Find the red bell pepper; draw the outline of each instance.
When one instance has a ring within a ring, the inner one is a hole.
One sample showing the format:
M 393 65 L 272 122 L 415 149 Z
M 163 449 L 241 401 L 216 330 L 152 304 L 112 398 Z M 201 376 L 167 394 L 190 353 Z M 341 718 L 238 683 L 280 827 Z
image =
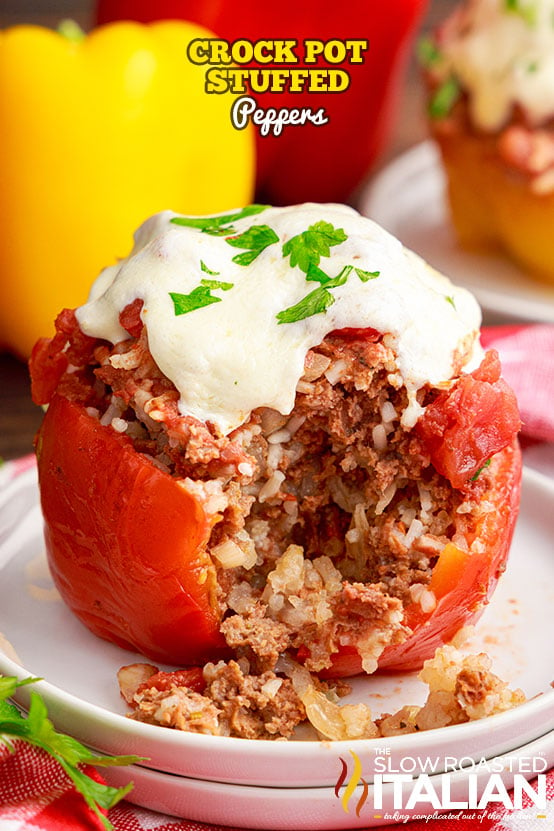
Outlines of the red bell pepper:
M 257 185 L 258 199 L 274 204 L 289 204 L 306 201 L 346 201 L 361 182 L 371 165 L 384 147 L 389 135 L 405 62 L 415 31 L 427 5 L 427 0 L 395 0 L 389 3 L 354 0 L 342 5 L 324 4 L 316 0 L 264 3 L 259 0 L 244 0 L 239 4 L 196 0 L 97 0 L 97 22 L 102 23 L 123 19 L 131 19 L 145 22 L 163 18 L 182 18 L 198 22 L 230 41 L 241 39 L 296 39 L 300 45 L 304 39 L 366 39 L 370 42 L 362 63 L 340 64 L 350 73 L 351 82 L 347 91 L 332 93 L 264 93 L 254 97 L 262 108 L 311 108 L 314 113 L 323 107 L 330 121 L 324 125 L 286 126 L 280 135 L 257 136 Z M 323 60 L 311 66 L 328 66 Z
M 203 547 L 213 527 L 200 502 L 143 454 L 136 453 L 130 440 L 101 425 L 81 404 L 55 394 L 49 405 L 36 442 L 47 554 L 52 575 L 66 603 L 92 632 L 123 647 L 144 653 L 155 660 L 186 665 L 206 662 L 224 654 L 225 644 L 219 631 L 220 613 L 217 605 L 215 567 Z

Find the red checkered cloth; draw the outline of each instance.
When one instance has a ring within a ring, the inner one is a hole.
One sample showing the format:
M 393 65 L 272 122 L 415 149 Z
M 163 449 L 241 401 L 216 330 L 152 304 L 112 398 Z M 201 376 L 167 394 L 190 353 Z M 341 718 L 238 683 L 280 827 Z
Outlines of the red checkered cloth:
M 505 326 L 484 328 L 481 340 L 486 348 L 495 347 L 501 356 L 503 376 L 517 393 L 523 424 L 522 435 L 535 441 L 554 442 L 554 326 L 547 324 L 529 326 Z
M 102 831 L 102 823 L 87 807 L 57 763 L 41 751 L 21 742 L 15 742 L 15 752 L 0 744 L 0 831 Z M 497 348 L 501 357 L 506 378 L 516 391 L 524 424 L 523 435 L 544 453 L 540 458 L 553 458 L 554 438 L 554 325 L 536 325 L 521 327 L 498 327 L 484 330 L 483 345 Z M 547 774 L 547 809 L 541 810 L 524 800 L 523 809 L 510 811 L 500 807 L 488 812 L 482 811 L 478 820 L 459 813 L 456 818 L 432 817 L 432 822 L 419 820 L 410 823 L 410 831 L 422 831 L 431 827 L 436 831 L 471 831 L 476 828 L 485 831 L 550 831 L 554 826 L 554 770 Z M 221 826 L 208 826 L 159 814 L 122 802 L 108 812 L 115 831 L 224 831 Z M 12 466 L 13 474 L 17 475 L 33 463 L 27 458 Z M 99 781 L 103 781 L 96 771 L 89 768 L 87 772 Z

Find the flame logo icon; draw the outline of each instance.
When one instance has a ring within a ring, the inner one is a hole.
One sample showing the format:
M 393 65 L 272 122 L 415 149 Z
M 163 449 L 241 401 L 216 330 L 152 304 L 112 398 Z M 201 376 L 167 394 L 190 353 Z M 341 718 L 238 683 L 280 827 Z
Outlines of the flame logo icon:
M 348 765 L 342 757 L 338 757 L 341 763 L 341 770 L 335 786 L 335 796 L 340 799 L 342 807 L 345 813 L 349 813 L 349 802 L 356 788 L 361 782 L 363 786 L 362 792 L 357 802 L 355 812 L 358 818 L 367 799 L 369 790 L 367 782 L 362 777 L 362 767 L 360 759 L 354 751 L 350 750 L 350 753 L 354 761 L 354 767 L 343 794 L 340 797 L 340 790 L 347 778 L 348 772 Z

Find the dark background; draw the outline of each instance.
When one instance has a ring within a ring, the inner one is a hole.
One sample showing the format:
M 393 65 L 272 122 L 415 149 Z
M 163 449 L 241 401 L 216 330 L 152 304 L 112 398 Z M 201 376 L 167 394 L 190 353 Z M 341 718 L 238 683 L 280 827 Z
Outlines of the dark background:
M 30 398 L 27 370 L 24 363 L 6 354 L 0 354 L 0 459 L 10 459 L 32 452 L 32 440 L 41 419 L 41 410 L 33 405 Z M 32 23 L 55 27 L 61 19 L 70 17 L 85 29 L 92 27 L 93 13 L 93 3 L 82 0 L 0 0 L 0 28 L 22 23 Z M 421 83 L 414 59 L 410 63 L 394 133 L 388 149 L 381 161 L 381 166 L 410 146 L 426 137 L 426 129 L 423 115 L 424 109 Z M 456 5 L 455 0 L 431 0 L 428 12 L 422 26 L 423 33 L 445 17 Z M 390 2 L 389 7 L 393 14 L 394 3 Z M 368 0 L 368 2 L 385 2 L 385 0 Z

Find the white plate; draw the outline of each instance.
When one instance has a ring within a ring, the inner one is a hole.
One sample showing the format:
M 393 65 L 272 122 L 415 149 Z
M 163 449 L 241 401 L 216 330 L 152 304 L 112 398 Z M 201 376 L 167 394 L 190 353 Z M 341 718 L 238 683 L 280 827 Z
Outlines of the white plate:
M 335 788 L 263 788 L 202 781 L 153 771 L 135 766 L 130 768 L 113 768 L 102 771 L 111 785 L 119 787 L 133 781 L 134 787 L 127 799 L 137 805 L 194 821 L 276 831 L 302 831 L 363 828 L 402 823 L 407 816 L 432 814 L 436 811 L 431 804 L 420 803 L 411 810 L 394 808 L 394 784 L 382 783 L 382 809 L 375 809 L 375 788 L 369 784 L 365 801 L 361 802 L 364 790 L 361 784 L 354 789 L 350 797 L 344 798 L 349 781 L 348 777 L 336 795 Z M 451 801 L 467 801 L 469 774 L 476 776 L 477 800 L 481 797 L 492 770 L 499 771 L 506 789 L 512 788 L 514 774 L 520 766 L 525 769 L 535 766 L 540 773 L 554 765 L 554 731 L 500 759 L 487 760 L 478 767 L 460 770 L 444 775 L 449 781 Z M 402 803 L 405 807 L 417 779 L 402 786 Z M 441 775 L 429 775 L 429 782 L 437 794 L 442 795 Z M 527 769 L 524 778 L 533 778 L 535 774 Z M 353 770 L 353 760 L 350 759 L 349 773 Z M 538 814 L 537 808 L 530 815 Z
M 118 693 L 115 675 L 120 665 L 138 660 L 136 655 L 96 638 L 84 628 L 57 597 L 46 574 L 35 472 L 33 468 L 11 482 L 0 493 L 0 631 L 8 642 L 0 654 L 0 673 L 25 677 L 30 674 L 46 679 L 35 686 L 45 699 L 55 725 L 95 748 L 106 753 L 136 753 L 149 759 L 145 764 L 161 771 L 199 779 L 260 786 L 313 787 L 334 785 L 340 765 L 339 759 L 355 747 L 370 758 L 383 741 L 339 742 L 283 742 L 257 741 L 188 734 L 125 719 L 126 708 Z M 554 723 L 554 691 L 548 686 L 553 677 L 551 636 L 554 619 L 554 559 L 551 552 L 554 533 L 554 485 L 539 474 L 526 471 L 521 514 L 514 541 L 510 566 L 483 618 L 470 649 L 488 651 L 499 674 L 535 698 L 515 710 L 481 721 L 387 740 L 392 759 L 398 763 L 407 755 L 422 757 L 468 756 L 475 758 L 504 754 L 546 734 Z M 414 675 L 394 675 L 355 679 L 352 700 L 369 702 L 375 712 L 394 711 L 405 703 L 420 703 L 426 691 Z M 22 688 L 20 700 L 25 705 L 30 688 Z
M 360 212 L 375 220 L 401 240 L 403 244 L 412 249 L 458 284 L 466 287 L 474 293 L 485 312 L 508 319 L 531 321 L 554 322 L 554 288 L 536 281 L 501 255 L 475 254 L 461 249 L 456 240 L 447 209 L 445 195 L 445 178 L 435 145 L 428 141 L 416 146 L 395 160 L 377 175 L 360 201 Z

